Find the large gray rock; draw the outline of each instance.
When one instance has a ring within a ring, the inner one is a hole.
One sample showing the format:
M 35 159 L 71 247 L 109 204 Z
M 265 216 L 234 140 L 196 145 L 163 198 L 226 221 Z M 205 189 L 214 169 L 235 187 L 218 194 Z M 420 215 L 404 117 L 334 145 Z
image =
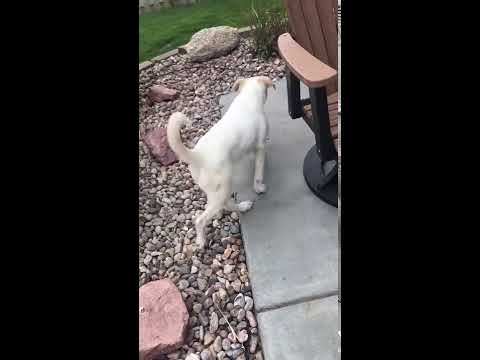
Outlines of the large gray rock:
M 196 62 L 202 62 L 210 59 L 229 54 L 234 49 L 237 47 L 240 41 L 240 36 L 238 30 L 235 28 L 227 26 L 218 26 L 220 27 L 215 27 L 203 29 L 193 35 L 190 42 L 178 49 L 180 54 L 187 54 L 190 60 Z

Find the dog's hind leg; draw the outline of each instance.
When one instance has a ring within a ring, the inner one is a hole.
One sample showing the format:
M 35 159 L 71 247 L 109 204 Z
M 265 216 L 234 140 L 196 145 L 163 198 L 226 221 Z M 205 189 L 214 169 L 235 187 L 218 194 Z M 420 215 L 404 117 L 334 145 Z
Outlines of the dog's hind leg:
M 205 210 L 195 221 L 196 233 L 197 233 L 196 242 L 200 248 L 204 248 L 206 241 L 205 232 L 205 228 L 207 225 L 213 218 L 223 207 L 223 200 L 218 199 L 215 195 L 213 198 L 207 194 L 208 200 Z
M 224 176 L 216 184 L 214 188 L 206 189 L 207 203 L 205 210 L 195 221 L 196 231 L 197 235 L 196 240 L 197 245 L 202 248 L 206 245 L 205 228 L 217 213 L 223 209 L 226 201 L 230 198 L 231 192 L 231 176 Z
M 265 154 L 265 148 L 263 144 L 257 146 L 256 152 L 255 163 L 254 186 L 254 191 L 259 194 L 266 192 L 266 186 L 263 181 L 264 181 Z

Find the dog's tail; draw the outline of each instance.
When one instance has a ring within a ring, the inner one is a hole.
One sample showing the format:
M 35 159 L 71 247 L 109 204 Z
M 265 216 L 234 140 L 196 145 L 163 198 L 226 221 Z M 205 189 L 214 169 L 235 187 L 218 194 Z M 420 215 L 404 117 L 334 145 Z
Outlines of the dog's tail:
M 183 113 L 179 112 L 174 112 L 170 117 L 167 128 L 167 134 L 168 142 L 171 148 L 175 153 L 179 159 L 189 164 L 193 161 L 195 161 L 195 157 L 193 151 L 185 146 L 181 140 L 180 131 L 181 127 L 189 120 Z

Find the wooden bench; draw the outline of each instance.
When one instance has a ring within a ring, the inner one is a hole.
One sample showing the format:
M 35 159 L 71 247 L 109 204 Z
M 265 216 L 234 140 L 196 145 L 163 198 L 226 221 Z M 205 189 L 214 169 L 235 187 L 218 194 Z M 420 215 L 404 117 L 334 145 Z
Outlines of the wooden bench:
M 287 74 L 288 106 L 290 116 L 294 119 L 302 117 L 313 133 L 315 138 L 315 144 L 308 152 L 304 160 L 303 171 L 306 182 L 314 194 L 329 204 L 338 207 L 338 135 L 339 131 L 338 102 L 338 47 L 337 0 L 284 0 L 284 4 L 288 14 L 291 33 L 282 34 L 278 40 L 279 53 L 286 62 L 288 70 Z M 300 81 L 309 88 L 310 97 L 306 99 L 300 99 Z

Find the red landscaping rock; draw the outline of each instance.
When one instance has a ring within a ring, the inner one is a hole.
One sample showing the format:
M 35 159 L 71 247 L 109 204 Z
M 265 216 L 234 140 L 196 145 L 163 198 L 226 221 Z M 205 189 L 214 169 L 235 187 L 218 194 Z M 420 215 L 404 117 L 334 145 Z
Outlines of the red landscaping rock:
M 139 295 L 139 360 L 152 360 L 160 355 L 169 353 L 179 348 L 183 343 L 189 318 L 188 312 L 181 295 L 179 291 L 170 279 L 164 279 L 147 283 L 140 288 Z
M 171 164 L 177 161 L 177 158 L 175 154 L 171 149 L 168 143 L 167 136 L 167 130 L 164 128 L 156 128 L 150 132 L 145 136 L 144 141 L 151 153 L 161 164 L 166 166 Z
M 153 85 L 149 90 L 147 95 L 149 100 L 150 100 L 150 105 L 154 102 L 161 102 L 167 100 L 172 100 L 178 97 L 178 92 L 175 90 L 173 90 L 161 85 Z

